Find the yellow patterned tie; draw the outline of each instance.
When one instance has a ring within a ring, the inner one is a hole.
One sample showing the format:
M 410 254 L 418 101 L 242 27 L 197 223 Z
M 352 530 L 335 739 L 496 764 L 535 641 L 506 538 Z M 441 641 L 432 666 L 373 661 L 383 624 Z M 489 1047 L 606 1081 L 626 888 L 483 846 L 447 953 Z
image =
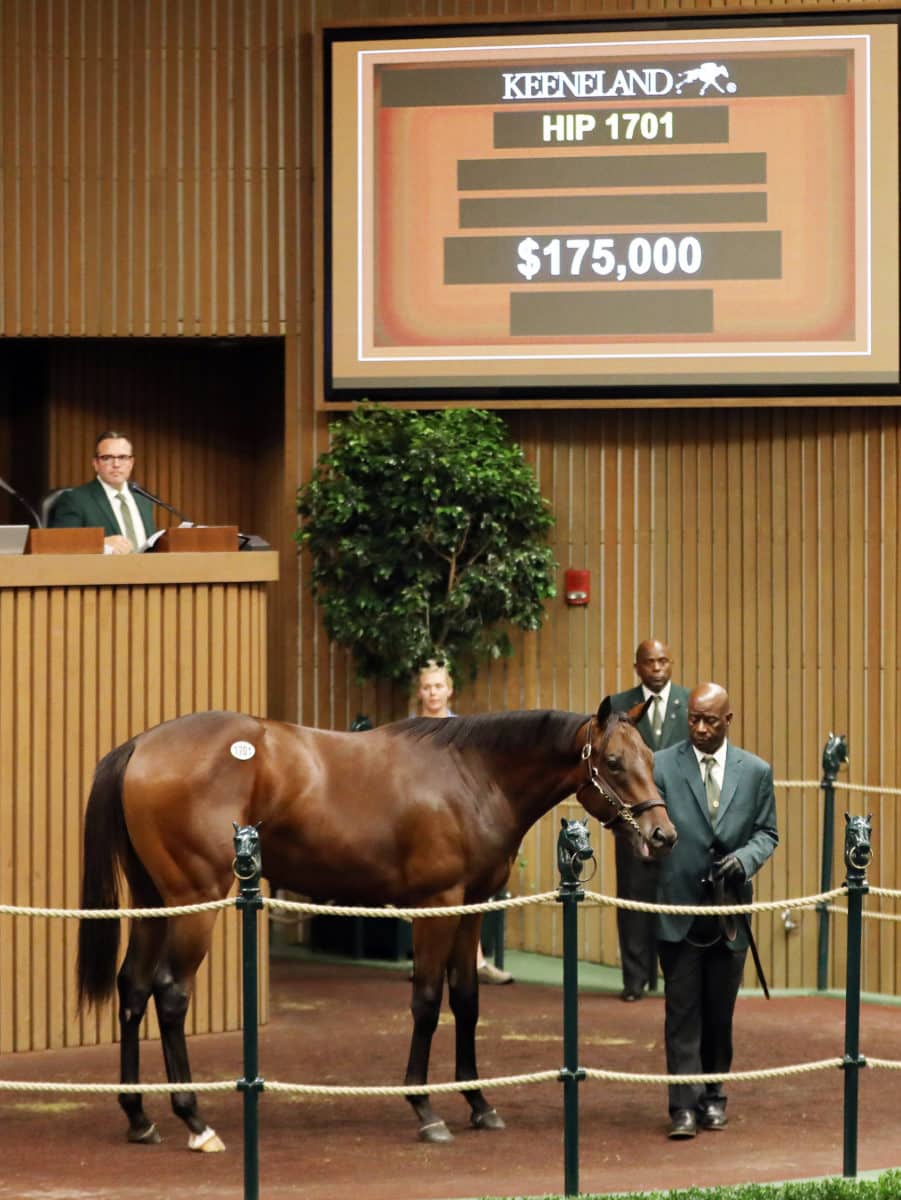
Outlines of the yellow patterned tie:
M 126 536 L 131 544 L 133 550 L 138 550 L 138 543 L 133 520 L 125 496 L 124 491 L 119 491 L 116 497 L 120 504 L 121 510 L 121 517 Z

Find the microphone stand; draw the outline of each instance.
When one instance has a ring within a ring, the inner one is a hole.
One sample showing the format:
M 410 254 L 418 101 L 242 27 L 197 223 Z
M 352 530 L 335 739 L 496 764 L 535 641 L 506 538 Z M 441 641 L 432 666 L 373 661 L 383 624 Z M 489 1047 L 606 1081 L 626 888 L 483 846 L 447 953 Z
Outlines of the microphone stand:
M 176 516 L 183 522 L 193 527 L 194 523 L 179 510 L 173 506 L 150 492 L 137 483 L 129 481 L 128 485 L 130 489 L 153 503 L 162 507 Z
M 43 528 L 43 523 L 35 510 L 28 501 L 1 477 L 0 478 L 0 487 L 10 495 L 21 503 L 28 511 L 34 520 L 36 529 Z
M 181 511 L 148 491 L 140 485 L 130 481 L 128 486 L 135 492 L 172 513 L 188 525 L 195 525 Z M 240 544 L 239 548 L 243 549 L 254 542 L 254 535 L 246 534 L 239 532 L 238 536 Z M 263 543 L 264 548 L 268 548 L 268 543 Z

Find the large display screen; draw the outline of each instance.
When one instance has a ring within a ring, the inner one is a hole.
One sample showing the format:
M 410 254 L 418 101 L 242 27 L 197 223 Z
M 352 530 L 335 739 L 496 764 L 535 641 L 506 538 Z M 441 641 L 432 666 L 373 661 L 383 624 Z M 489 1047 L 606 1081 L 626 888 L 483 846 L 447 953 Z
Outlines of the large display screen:
M 357 399 L 606 402 L 668 396 L 895 395 L 899 387 L 898 22 L 882 15 L 849 20 L 644 23 L 327 31 L 324 38 L 323 345 L 320 397 L 327 405 Z

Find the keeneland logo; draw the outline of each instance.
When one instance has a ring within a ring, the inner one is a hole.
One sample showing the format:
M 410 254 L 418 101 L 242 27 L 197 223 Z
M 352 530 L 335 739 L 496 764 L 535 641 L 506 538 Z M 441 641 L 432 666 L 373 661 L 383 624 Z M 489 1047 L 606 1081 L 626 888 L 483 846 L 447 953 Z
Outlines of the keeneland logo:
M 681 94 L 684 86 L 691 84 L 700 84 L 699 95 L 703 96 L 711 85 L 720 93 L 735 93 L 737 86 L 733 81 L 729 80 L 729 71 L 724 65 L 711 62 L 703 62 L 696 68 L 680 72 L 676 80 L 675 89 L 677 95 Z M 722 78 L 727 80 L 725 90 L 717 81 Z
M 678 72 L 675 76 L 667 68 L 659 67 L 620 68 L 610 71 L 604 68 L 593 69 L 503 72 L 503 101 L 562 100 L 568 99 L 658 97 L 672 94 L 681 95 L 684 87 L 698 85 L 698 95 L 703 96 L 712 86 L 717 92 L 734 94 L 738 87 L 730 78 L 726 66 L 713 62 L 703 62 L 699 66 Z M 726 81 L 723 88 L 719 80 Z

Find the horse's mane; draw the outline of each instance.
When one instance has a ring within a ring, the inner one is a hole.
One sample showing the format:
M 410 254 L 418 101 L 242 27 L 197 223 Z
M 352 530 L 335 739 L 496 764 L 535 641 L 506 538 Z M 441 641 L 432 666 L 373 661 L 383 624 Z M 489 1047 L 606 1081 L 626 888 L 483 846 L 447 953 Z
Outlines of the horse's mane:
M 438 746 L 452 746 L 459 749 L 470 747 L 487 751 L 499 750 L 514 753 L 541 745 L 559 754 L 572 751 L 574 738 L 579 728 L 589 719 L 589 715 L 555 710 L 523 710 L 438 719 L 426 717 L 412 717 L 383 727 L 384 731 L 393 736 L 410 738 L 419 741 L 428 739 Z

